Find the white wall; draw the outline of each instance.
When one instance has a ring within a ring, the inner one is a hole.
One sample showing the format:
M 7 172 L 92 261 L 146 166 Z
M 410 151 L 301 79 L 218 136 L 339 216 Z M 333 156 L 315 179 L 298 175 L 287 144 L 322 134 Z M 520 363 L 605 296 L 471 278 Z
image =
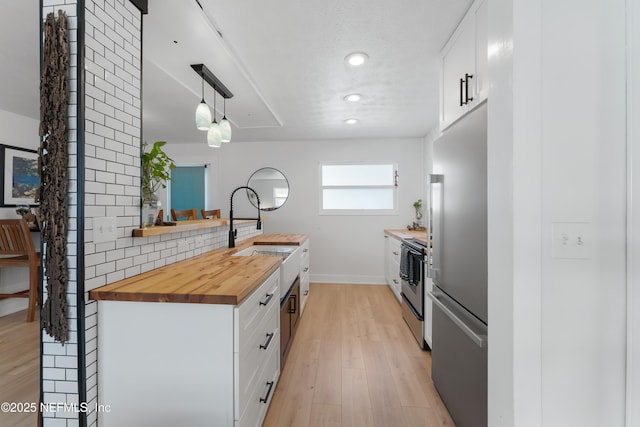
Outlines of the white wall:
M 556 0 L 492 0 L 489 4 L 489 71 L 491 92 L 489 106 L 489 236 L 489 426 L 623 426 L 625 413 L 625 181 L 625 1 L 617 0 L 560 1 Z M 587 259 L 554 259 L 551 250 L 553 224 L 559 222 L 586 222 L 592 234 L 592 255 Z
M 0 129 L 4 130 L 0 138 L 0 144 L 32 149 L 36 150 L 39 145 L 39 138 L 38 133 L 39 121 L 34 119 L 3 110 L 0 110 Z M 10 293 L 26 289 L 28 288 L 28 272 L 26 268 L 2 268 L 0 271 L 0 292 L 5 292 Z M 28 300 L 24 298 L 0 300 L 0 316 L 4 316 L 11 313 L 26 309 Z M 0 219 L 20 218 L 15 207 L 5 208 L 0 208 Z M 35 243 L 39 244 L 39 240 Z
M 384 228 L 404 228 L 412 222 L 414 214 L 412 205 L 415 200 L 425 197 L 424 139 L 404 139 L 397 140 L 304 141 L 224 144 L 220 149 L 213 149 L 204 144 L 188 144 L 168 143 L 165 150 L 178 164 L 199 163 L 210 163 L 209 178 L 209 209 L 221 208 L 223 217 L 228 217 L 230 193 L 238 186 L 246 185 L 249 177 L 257 169 L 268 166 L 278 169 L 284 173 L 290 184 L 290 196 L 283 207 L 275 211 L 262 213 L 267 219 L 264 225 L 265 233 L 305 233 L 310 235 L 312 248 L 311 263 L 311 280 L 317 282 L 384 283 L 383 232 Z M 321 161 L 355 162 L 360 161 L 397 161 L 399 169 L 399 185 L 398 192 L 399 214 L 388 216 L 337 216 L 319 215 L 319 191 L 318 168 Z M 255 216 L 256 211 L 239 191 L 234 198 L 234 216 Z

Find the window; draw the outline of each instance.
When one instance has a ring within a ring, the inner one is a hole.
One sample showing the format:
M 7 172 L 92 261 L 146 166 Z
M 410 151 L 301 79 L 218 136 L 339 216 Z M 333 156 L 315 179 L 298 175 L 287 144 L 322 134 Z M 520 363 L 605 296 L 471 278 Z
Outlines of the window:
M 396 213 L 396 189 L 394 178 L 397 168 L 395 163 L 367 163 L 347 164 L 321 163 L 320 168 L 320 214 L 341 214 L 387 215 Z

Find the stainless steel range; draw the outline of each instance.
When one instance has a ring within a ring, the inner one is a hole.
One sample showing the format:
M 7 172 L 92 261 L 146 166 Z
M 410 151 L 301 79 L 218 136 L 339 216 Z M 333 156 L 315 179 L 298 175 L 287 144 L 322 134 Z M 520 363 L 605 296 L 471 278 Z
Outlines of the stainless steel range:
M 425 276 L 424 272 L 425 246 L 422 242 L 414 239 L 405 239 L 401 245 L 400 276 L 401 280 L 402 308 L 403 317 L 422 349 L 429 349 L 425 341 L 423 335 L 423 328 L 425 308 L 424 305 L 424 294 Z

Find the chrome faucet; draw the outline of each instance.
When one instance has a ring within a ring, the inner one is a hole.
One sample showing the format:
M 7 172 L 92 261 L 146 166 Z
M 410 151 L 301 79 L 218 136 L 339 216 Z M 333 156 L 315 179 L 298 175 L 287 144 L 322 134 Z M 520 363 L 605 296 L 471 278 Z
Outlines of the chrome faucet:
M 234 229 L 233 224 L 234 219 L 233 214 L 233 198 L 236 192 L 241 189 L 245 189 L 251 191 L 255 194 L 257 200 L 258 218 L 235 218 L 241 220 L 257 220 L 256 228 L 259 230 L 261 229 L 260 206 L 260 200 L 257 192 L 253 189 L 247 186 L 242 186 L 237 188 L 231 193 L 230 200 L 229 231 L 229 235 L 228 248 L 235 248 L 235 239 L 237 235 L 237 229 Z

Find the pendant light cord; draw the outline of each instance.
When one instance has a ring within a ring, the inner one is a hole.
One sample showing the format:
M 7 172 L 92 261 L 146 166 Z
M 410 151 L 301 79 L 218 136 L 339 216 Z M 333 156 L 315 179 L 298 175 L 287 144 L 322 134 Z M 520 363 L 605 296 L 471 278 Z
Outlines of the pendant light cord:
M 204 75 L 202 75 L 202 100 L 203 104 L 205 102 L 204 97 Z
M 213 123 L 216 123 L 216 92 L 217 92 L 214 87 L 214 100 L 213 117 Z

